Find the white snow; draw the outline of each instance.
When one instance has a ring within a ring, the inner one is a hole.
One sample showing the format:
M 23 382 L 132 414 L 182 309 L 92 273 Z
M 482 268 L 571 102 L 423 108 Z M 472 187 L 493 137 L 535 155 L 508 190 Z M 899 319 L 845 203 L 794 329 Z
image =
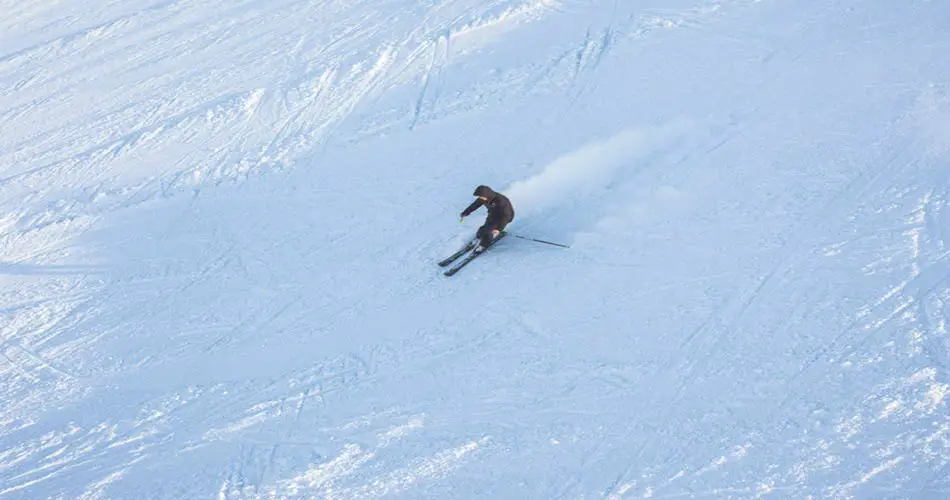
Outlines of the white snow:
M 950 3 L 935 1 L 781 0 L 243 0 L 231 2 L 149 0 L 30 2 L 0 0 L 0 336 L 0 498 L 950 498 L 950 336 L 950 210 Z M 434 265 L 479 226 L 482 212 L 458 224 L 458 215 L 480 183 L 506 193 L 516 206 L 515 233 L 571 245 L 567 250 L 510 237 L 451 279 Z

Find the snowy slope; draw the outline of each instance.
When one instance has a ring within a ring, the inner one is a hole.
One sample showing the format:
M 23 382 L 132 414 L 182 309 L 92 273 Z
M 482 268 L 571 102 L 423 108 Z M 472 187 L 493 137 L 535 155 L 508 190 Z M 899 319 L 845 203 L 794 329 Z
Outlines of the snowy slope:
M 827 0 L 365 0 L 0 2 L 0 242 L 0 498 L 947 498 L 950 494 L 950 280 L 950 4 L 941 1 Z M 459 226 L 457 216 L 478 184 L 489 184 L 510 196 L 518 214 L 512 232 L 571 244 L 565 249 L 509 238 L 451 279 L 433 265 L 476 229 L 480 215 Z

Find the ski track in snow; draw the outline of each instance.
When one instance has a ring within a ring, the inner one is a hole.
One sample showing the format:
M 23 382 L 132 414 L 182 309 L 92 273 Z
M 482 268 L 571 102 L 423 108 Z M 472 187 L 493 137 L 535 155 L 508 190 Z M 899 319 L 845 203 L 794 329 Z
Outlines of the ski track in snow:
M 426 69 L 419 59 L 443 36 L 459 40 L 460 51 L 470 51 L 491 40 L 487 33 L 509 24 L 525 23 L 544 14 L 553 1 L 495 2 L 491 7 L 514 4 L 495 16 L 484 14 L 465 24 L 436 8 L 427 15 L 426 23 L 439 20 L 447 24 L 429 30 L 426 24 L 402 33 L 387 25 L 392 20 L 381 12 L 367 17 L 365 7 L 338 2 L 315 9 L 312 2 L 287 2 L 263 11 L 248 3 L 223 10 L 180 7 L 176 2 L 137 12 L 3 56 L 5 74 L 30 74 L 29 82 L 14 82 L 9 119 L 4 120 L 0 183 L 10 198 L 27 195 L 27 200 L 46 209 L 19 213 L 14 223 L 24 231 L 134 205 L 153 198 L 295 164 L 295 158 L 312 149 L 362 102 Z M 328 40 L 319 40 L 298 16 L 324 15 L 327 11 L 336 13 L 343 32 Z M 210 62 L 224 49 L 238 52 L 237 65 L 202 72 L 180 63 L 184 56 Z M 41 123 L 44 128 L 22 138 L 15 125 L 23 121 Z M 141 164 L 164 164 L 159 172 L 138 173 L 126 167 L 130 161 Z M 293 20 L 292 29 L 307 29 L 297 37 L 276 28 Z M 53 114 L 66 107 L 73 107 L 71 121 L 58 120 Z M 74 99 L 86 99 L 92 92 L 105 98 L 75 104 Z M 51 184 L 50 189 L 25 193 L 24 188 Z M 181 50 L 182 46 L 200 48 L 198 56 Z M 75 194 L 62 193 L 64 178 Z M 369 52 L 361 52 L 371 39 L 378 38 Z M 64 68 L 50 72 L 48 61 L 58 64 Z M 203 102 L 195 99 L 206 95 L 216 96 Z M 249 52 L 260 46 L 264 53 Z
M 948 412 L 950 233 L 950 89 L 940 55 L 950 49 L 945 6 L 915 0 L 902 10 L 855 0 L 784 2 L 738 0 L 629 3 L 615 0 L 286 1 L 229 3 L 136 0 L 125 3 L 0 4 L 0 218 L 0 498 L 377 498 L 387 496 L 454 498 L 940 498 L 950 492 L 950 418 Z M 516 204 L 514 231 L 571 243 L 569 252 L 508 239 L 460 276 L 445 281 L 430 263 L 477 227 L 451 225 L 474 185 L 502 188 Z

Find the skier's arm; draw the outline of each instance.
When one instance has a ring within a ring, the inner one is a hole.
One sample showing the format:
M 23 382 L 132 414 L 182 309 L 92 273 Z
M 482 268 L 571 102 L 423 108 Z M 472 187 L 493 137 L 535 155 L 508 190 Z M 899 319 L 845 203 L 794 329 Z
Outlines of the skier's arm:
M 484 205 L 484 201 L 481 198 L 477 199 L 464 210 L 462 211 L 460 216 L 465 217 L 469 215 L 474 211 Z

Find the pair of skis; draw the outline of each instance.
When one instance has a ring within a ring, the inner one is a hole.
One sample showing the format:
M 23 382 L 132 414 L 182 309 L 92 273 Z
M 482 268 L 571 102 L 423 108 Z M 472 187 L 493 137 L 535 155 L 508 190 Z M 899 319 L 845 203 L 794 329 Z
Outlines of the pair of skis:
M 506 236 L 506 232 L 501 232 L 498 237 L 494 239 L 490 245 L 480 250 L 476 249 L 478 243 L 478 239 L 473 240 L 458 251 L 445 259 L 439 262 L 440 267 L 452 266 L 444 272 L 444 276 L 452 276 L 473 260 L 493 246 Z M 452 264 L 461 258 L 462 259 L 453 265 Z

